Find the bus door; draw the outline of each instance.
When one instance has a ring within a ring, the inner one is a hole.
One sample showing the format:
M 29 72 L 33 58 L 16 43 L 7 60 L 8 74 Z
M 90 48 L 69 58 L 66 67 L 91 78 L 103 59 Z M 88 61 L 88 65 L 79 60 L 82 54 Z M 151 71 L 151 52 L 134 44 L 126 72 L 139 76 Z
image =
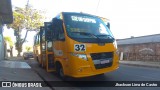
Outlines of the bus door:
M 52 27 L 52 23 L 50 22 L 46 22 L 44 23 L 45 27 L 45 31 L 46 39 L 45 37 L 46 41 L 46 66 L 47 72 L 50 72 L 55 70 L 54 60 L 54 56 L 53 53 L 54 55 L 53 50 L 53 44 L 52 46 L 53 42 L 52 38 L 53 36 L 53 31 L 51 27 Z
M 41 59 L 40 57 L 41 66 L 44 67 L 46 66 L 46 62 L 45 64 L 46 60 L 46 49 L 45 36 L 45 31 L 44 27 L 40 27 L 40 46 L 41 56 L 40 54 Z

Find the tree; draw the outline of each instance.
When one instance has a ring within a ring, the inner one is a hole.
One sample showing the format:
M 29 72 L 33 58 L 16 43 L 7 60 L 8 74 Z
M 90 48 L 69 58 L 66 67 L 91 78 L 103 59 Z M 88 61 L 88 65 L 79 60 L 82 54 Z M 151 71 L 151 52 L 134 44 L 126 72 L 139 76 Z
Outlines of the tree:
M 6 36 L 4 38 L 5 42 L 8 42 L 10 47 L 10 56 L 13 57 L 13 42 L 11 38 L 12 37 Z
M 26 46 L 25 48 L 28 53 L 30 51 L 32 47 L 30 46 Z
M 28 5 L 27 4 L 25 8 L 15 7 L 13 13 L 14 20 L 12 24 L 8 25 L 6 25 L 10 28 L 14 29 L 14 34 L 16 37 L 16 45 L 15 45 L 18 52 L 18 55 L 16 56 L 20 56 L 20 54 L 22 51 L 22 46 L 26 39 L 28 32 L 29 31 L 35 31 L 39 29 L 39 27 L 43 25 L 44 16 L 41 14 L 45 13 L 39 10 L 33 9 L 32 6 Z M 24 38 L 21 37 L 21 34 L 22 30 L 26 30 L 26 33 Z

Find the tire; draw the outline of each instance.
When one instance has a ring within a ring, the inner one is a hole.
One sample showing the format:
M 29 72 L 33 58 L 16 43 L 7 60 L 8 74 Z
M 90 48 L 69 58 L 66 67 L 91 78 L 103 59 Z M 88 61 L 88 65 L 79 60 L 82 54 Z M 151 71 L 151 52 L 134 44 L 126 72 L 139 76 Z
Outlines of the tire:
M 37 62 L 38 62 L 38 66 L 42 68 L 42 66 L 40 62 L 39 61 L 38 57 L 36 57 L 38 56 L 34 57 Z
M 39 62 L 38 56 L 36 56 L 36 60 Z
M 64 74 L 63 68 L 61 64 L 59 63 L 57 63 L 56 66 L 56 71 L 58 75 L 62 80 L 66 80 L 66 76 Z
M 24 61 L 25 60 L 28 58 L 24 57 Z

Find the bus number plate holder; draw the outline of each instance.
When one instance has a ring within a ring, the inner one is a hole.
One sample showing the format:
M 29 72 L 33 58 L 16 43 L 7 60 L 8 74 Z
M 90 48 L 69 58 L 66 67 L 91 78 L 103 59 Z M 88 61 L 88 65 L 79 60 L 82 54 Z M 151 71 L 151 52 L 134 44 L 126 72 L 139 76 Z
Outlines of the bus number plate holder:
M 99 63 L 103 64 L 110 63 L 110 60 L 103 60 Z

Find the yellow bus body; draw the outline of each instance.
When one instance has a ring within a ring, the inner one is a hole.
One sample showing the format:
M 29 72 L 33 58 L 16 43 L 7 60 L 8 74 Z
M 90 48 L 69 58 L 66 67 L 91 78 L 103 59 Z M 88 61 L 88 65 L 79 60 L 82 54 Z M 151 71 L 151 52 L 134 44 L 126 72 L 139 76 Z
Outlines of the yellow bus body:
M 55 57 L 56 62 L 57 61 L 60 61 L 63 67 L 63 68 L 65 75 L 75 77 L 83 77 L 96 75 L 104 73 L 113 71 L 114 70 L 118 69 L 119 65 L 118 56 L 116 53 L 116 49 L 112 43 L 108 44 L 103 45 L 105 46 L 100 46 L 97 44 L 84 43 L 86 44 L 86 51 L 84 52 L 76 52 L 74 53 L 82 54 L 86 54 L 88 59 L 87 61 L 84 60 L 77 57 L 71 55 L 71 52 L 74 52 L 74 44 L 82 44 L 79 42 L 77 42 L 71 39 L 66 36 L 67 38 L 66 37 L 66 42 L 55 42 L 55 44 L 53 44 L 54 48 L 56 48 L 58 50 L 62 50 L 64 55 L 63 56 L 59 56 Z M 92 53 L 101 53 L 103 52 L 111 52 L 115 53 L 112 55 L 114 55 L 113 62 L 112 66 L 110 67 L 96 70 L 92 61 L 92 59 L 90 55 Z
M 46 54 L 53 54 L 53 60 L 55 65 L 58 61 L 62 66 L 64 74 L 64 75 L 78 78 L 79 77 L 84 77 L 96 75 L 105 73 L 113 71 L 119 68 L 119 59 L 117 53 L 117 48 L 115 45 L 116 41 L 115 41 L 112 43 L 102 43 L 102 46 L 101 43 L 87 43 L 79 42 L 75 40 L 74 40 L 67 35 L 67 32 L 65 27 L 65 23 L 63 23 L 64 32 L 65 40 L 66 41 L 52 41 L 52 46 L 53 52 L 50 52 L 46 51 Z M 111 66 L 98 69 L 97 70 L 94 64 L 93 60 L 91 56 L 91 54 L 98 54 L 100 53 L 110 53 L 114 56 L 112 56 L 112 61 L 113 61 Z M 85 45 L 86 49 L 85 51 L 75 51 L 74 46 L 76 44 L 81 44 Z M 85 60 L 76 56 L 78 54 L 82 54 L 87 56 L 87 60 Z M 42 58 L 39 57 L 41 57 L 41 53 L 35 53 L 39 60 L 40 64 L 42 64 Z M 40 49 L 40 47 L 35 45 L 34 48 L 34 50 Z M 47 61 L 49 60 L 46 60 L 45 64 L 49 63 Z M 48 59 L 47 56 L 46 59 Z M 47 45 L 47 42 L 46 43 Z

